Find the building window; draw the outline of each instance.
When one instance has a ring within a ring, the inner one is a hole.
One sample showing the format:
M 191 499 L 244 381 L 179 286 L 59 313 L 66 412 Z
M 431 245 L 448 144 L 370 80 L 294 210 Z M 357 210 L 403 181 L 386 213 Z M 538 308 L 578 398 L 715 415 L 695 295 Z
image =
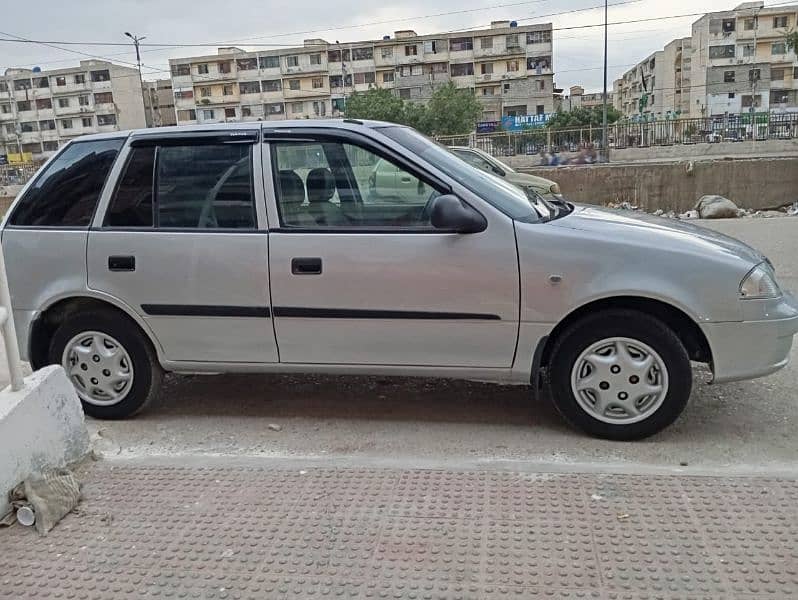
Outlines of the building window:
M 735 49 L 734 45 L 725 45 L 721 46 L 709 46 L 709 58 L 713 59 L 734 58 L 735 54 Z
M 382 72 L 382 81 L 385 83 L 389 82 L 393 82 L 394 80 L 395 75 L 393 71 Z
M 783 81 L 785 77 L 785 68 L 771 68 L 771 81 Z
M 87 128 L 91 128 L 93 125 L 93 121 L 92 117 L 84 117 L 81 119 L 82 125 L 82 127 Z
M 724 71 L 724 74 L 723 79 L 724 83 L 731 83 L 735 82 L 735 71 Z
M 742 47 L 742 53 L 743 57 L 753 57 L 755 53 L 754 47 L 753 44 L 747 44 Z
M 482 94 L 484 96 L 494 96 L 496 93 L 496 88 L 493 86 L 489 86 L 481 88 Z
M 372 72 L 368 72 L 366 73 L 354 73 L 354 84 L 375 84 L 375 74 Z
M 437 54 L 439 46 L 438 47 L 439 41 L 437 40 L 427 40 L 423 42 L 424 52 L 426 54 Z
M 299 114 L 297 113 L 302 113 L 303 109 L 303 102 L 294 102 L 292 103 L 291 104 L 291 109 L 292 113 Z
M 54 120 L 43 120 L 39 122 L 39 127 L 41 131 L 47 131 L 56 129 L 56 125 Z
M 29 79 L 14 80 L 14 91 L 22 91 L 27 89 L 31 89 L 31 83 Z
M 281 80 L 276 79 L 274 80 L 264 80 L 260 83 L 262 83 L 262 88 L 263 92 L 278 92 L 282 90 Z
M 519 41 L 518 34 L 507 34 L 506 37 L 506 47 L 509 49 L 519 48 L 520 46 Z
M 206 86 L 200 88 L 200 93 L 201 97 L 210 97 L 211 95 L 211 88 Z
M 543 105 L 537 105 L 536 108 L 536 114 L 539 115 L 545 114 L 545 106 Z
M 541 79 L 536 81 L 536 85 L 535 86 L 537 91 L 544 91 L 545 89 L 545 80 Z M 652 86 L 653 88 L 653 83 Z
M 370 46 L 365 48 L 356 48 L 352 49 L 352 61 L 361 60 L 369 60 L 373 58 L 373 50 Z
M 62 86 L 66 86 L 66 77 L 64 76 L 58 76 L 55 78 L 56 84 L 56 86 L 60 87 Z
M 547 57 L 531 57 L 527 58 L 527 70 L 532 71 L 538 74 L 545 70 L 550 70 L 551 66 L 551 57 L 545 56 Z
M 293 67 L 298 67 L 299 63 L 299 57 L 295 55 L 290 55 L 292 56 L 287 56 L 285 57 L 285 61 L 286 67 L 290 68 Z
M 288 79 L 289 89 L 292 90 L 300 90 L 300 80 L 298 79 L 290 79 L 289 81 Z
M 78 102 L 79 106 L 89 106 L 90 102 L 89 101 L 90 99 L 88 95 L 80 95 L 82 96 L 78 96 Z
M 345 110 L 345 98 L 333 98 L 331 102 L 333 111 L 342 112 Z
M 258 68 L 258 62 L 257 58 L 252 58 L 236 59 L 237 70 L 242 71 L 254 70 Z
M 794 80 L 798 80 L 798 66 L 795 66 L 793 70 L 793 78 Z
M 49 88 L 49 78 L 47 77 L 41 77 L 37 79 L 33 79 L 33 87 L 41 89 L 44 88 Z
M 467 37 L 465 38 L 454 38 L 450 39 L 450 51 L 464 51 L 473 50 L 473 38 Z
M 411 97 L 411 89 L 409 88 L 401 88 L 403 89 L 399 89 L 399 97 L 402 99 L 410 99 Z
M 208 65 L 204 63 L 200 65 L 197 65 L 197 73 L 201 75 L 207 75 L 208 73 Z
M 348 62 L 350 59 L 350 52 L 348 48 L 343 50 L 332 50 L 328 51 L 328 62 Z
M 547 30 L 542 31 L 534 31 L 526 33 L 526 40 L 528 45 L 546 43 L 551 43 L 551 31 Z
M 393 55 L 393 47 L 389 46 L 385 47 L 381 47 L 381 57 L 384 59 L 391 58 Z
M 214 110 L 212 109 L 206 109 L 202 110 L 203 120 L 207 121 L 209 120 L 213 120 L 215 116 L 214 114 Z
M 224 61 L 226 62 L 221 62 L 217 63 L 217 66 L 218 72 L 224 74 L 231 73 L 231 62 L 229 61 Z
M 482 115 L 483 119 L 483 121 L 492 121 L 496 120 L 497 116 L 497 112 L 495 111 L 483 111 Z
M 61 108 L 68 108 L 70 104 L 70 99 L 68 98 L 59 98 L 58 101 L 58 107 Z
M 43 141 L 42 145 L 43 147 L 43 151 L 45 152 L 49 152 L 56 151 L 58 148 L 58 142 L 56 141 L 49 140 L 47 141 Z
M 749 31 L 754 30 L 756 25 L 756 19 L 752 17 L 751 17 L 744 19 L 744 30 Z
M 17 101 L 17 111 L 20 112 L 24 112 L 32 110 L 32 105 L 31 101 Z
M 224 115 L 226 119 L 236 118 L 236 109 L 233 107 L 226 107 L 224 110 Z
M 240 94 L 256 94 L 260 93 L 260 83 L 257 81 L 253 81 L 249 82 L 239 82 L 239 90 Z
M 480 73 L 483 75 L 488 74 L 492 74 L 493 72 L 493 64 L 491 63 L 481 63 L 480 66 Z
M 311 79 L 312 84 L 312 88 L 315 89 L 320 89 L 324 87 L 324 81 L 323 77 L 315 77 Z
M 109 104 L 114 102 L 113 95 L 111 92 L 104 92 L 100 93 L 94 93 L 94 105 L 101 104 Z
M 76 74 L 74 77 L 74 83 L 77 84 L 85 84 L 86 79 L 85 78 L 85 74 L 80 73 L 82 74 Z
M 62 119 L 61 121 L 61 125 L 62 129 L 71 129 L 72 127 L 72 119 Z
M 488 36 L 479 38 L 480 40 L 480 48 L 484 50 L 485 49 L 492 49 L 493 47 L 493 38 Z
M 264 69 L 279 68 L 279 56 L 263 56 L 259 58 L 259 68 Z
M 323 102 L 314 101 L 313 104 L 314 114 L 317 116 L 326 116 L 326 103 L 322 101 Z
M 741 98 L 741 106 L 744 108 L 751 108 L 752 106 L 757 107 L 761 107 L 761 95 L 756 95 L 753 101 L 751 95 L 743 95 Z
M 36 106 L 37 110 L 41 110 L 52 109 L 52 100 L 49 98 L 41 98 L 36 100 Z
M 98 126 L 102 126 L 117 125 L 117 119 L 115 114 L 109 114 L 105 115 L 97 115 Z
M 783 104 L 789 102 L 789 92 L 785 90 L 772 90 L 770 93 L 770 104 Z
M 266 114 L 274 115 L 275 114 L 283 114 L 284 110 L 284 105 L 281 103 L 273 103 L 269 104 L 265 104 L 264 106 Z
M 722 33 L 730 33 L 735 31 L 736 20 L 733 18 L 729 19 L 722 19 Z
M 4 114 L 8 114 L 12 111 L 11 110 L 10 104 L 0 104 L 0 113 Z
M 786 54 L 786 43 L 782 41 L 772 43 L 771 50 L 771 55 L 782 55 Z
M 464 63 L 462 64 L 451 64 L 451 74 L 453 77 L 474 75 L 473 63 Z
M 20 131 L 23 133 L 29 133 L 38 131 L 38 126 L 36 122 L 21 122 L 20 125 Z
M 177 110 L 177 117 L 178 121 L 183 122 L 185 121 L 196 120 L 196 109 L 189 109 L 185 110 Z
M 788 18 L 785 14 L 785 16 L 777 16 L 773 18 L 773 28 L 776 29 L 783 28 L 787 28 L 788 24 Z
M 418 52 L 417 46 L 415 45 L 405 45 L 404 50 L 405 56 L 416 56 Z
M 519 69 L 519 61 L 517 60 L 510 60 L 512 61 L 507 61 L 506 66 L 506 70 L 509 72 L 517 72 Z
M 250 106 L 242 106 L 242 117 L 251 117 L 252 115 L 252 111 Z
M 233 86 L 229 84 L 225 84 L 227 85 L 223 85 L 223 96 L 229 96 L 233 95 Z
M 90 75 L 93 82 L 101 82 L 110 81 L 110 74 L 108 69 L 104 70 L 92 71 Z
M 171 66 L 171 74 L 174 76 L 190 76 L 190 64 L 178 64 Z
M 6 82 L 1 80 L 0 81 L 0 93 L 1 91 L 3 93 L 8 92 L 8 86 Z
M 313 65 L 321 65 L 321 54 L 317 53 L 316 54 L 312 54 L 309 56 L 310 64 Z
M 191 99 L 195 96 L 193 90 L 183 90 L 181 91 L 179 90 L 174 92 L 175 99 Z

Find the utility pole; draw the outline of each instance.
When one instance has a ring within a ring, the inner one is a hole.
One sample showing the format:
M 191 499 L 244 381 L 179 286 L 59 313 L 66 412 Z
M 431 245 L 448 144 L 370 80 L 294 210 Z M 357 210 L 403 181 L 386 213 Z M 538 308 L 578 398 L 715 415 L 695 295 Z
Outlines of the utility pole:
M 758 126 L 756 122 L 756 91 L 758 80 L 754 67 L 749 70 L 749 77 L 751 88 L 751 106 L 750 110 L 752 134 L 752 148 L 756 148 L 756 140 L 758 132 Z M 752 66 L 756 64 L 757 60 L 757 44 L 758 22 L 758 8 L 754 8 L 753 11 L 754 28 L 753 39 Z
M 608 129 L 607 115 L 608 107 L 608 75 L 607 71 L 608 59 L 608 0 L 605 0 L 605 7 L 604 15 L 605 19 L 604 26 L 604 53 L 603 76 L 603 108 L 602 131 L 602 150 L 605 162 L 609 162 L 609 152 Z
M 145 124 L 148 128 L 152 126 L 151 121 L 151 102 L 148 102 L 147 98 L 149 94 L 145 89 L 142 75 L 140 53 L 140 42 L 146 38 L 146 36 L 137 37 L 129 32 L 125 32 L 125 36 L 126 36 L 133 40 L 134 48 L 135 46 L 137 64 L 144 110 L 145 112 Z M 148 104 L 150 105 L 149 110 L 148 109 Z

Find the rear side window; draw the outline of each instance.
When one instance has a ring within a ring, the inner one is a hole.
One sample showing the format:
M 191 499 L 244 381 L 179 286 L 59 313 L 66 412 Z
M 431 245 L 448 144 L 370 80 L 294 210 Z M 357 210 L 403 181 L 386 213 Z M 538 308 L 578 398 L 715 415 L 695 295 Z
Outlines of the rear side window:
M 252 146 L 248 144 L 210 144 L 206 145 L 174 145 L 158 147 L 139 147 L 133 149 L 108 211 L 106 225 L 114 227 L 152 227 L 190 229 L 251 229 L 256 227 L 254 200 L 252 186 L 251 152 Z
M 52 161 L 36 179 L 20 200 L 9 220 L 9 225 L 51 227 L 88 227 L 93 213 L 110 170 L 124 142 L 123 138 L 72 143 Z

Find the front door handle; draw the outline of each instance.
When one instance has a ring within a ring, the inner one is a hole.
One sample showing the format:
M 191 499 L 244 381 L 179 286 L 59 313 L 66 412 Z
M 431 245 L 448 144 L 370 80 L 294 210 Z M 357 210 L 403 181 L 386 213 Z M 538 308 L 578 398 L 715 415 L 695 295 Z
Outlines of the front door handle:
M 108 256 L 108 270 L 114 272 L 131 272 L 136 270 L 135 256 L 117 256 Z
M 298 257 L 291 260 L 291 268 L 292 274 L 299 275 L 322 274 L 322 259 L 315 257 Z

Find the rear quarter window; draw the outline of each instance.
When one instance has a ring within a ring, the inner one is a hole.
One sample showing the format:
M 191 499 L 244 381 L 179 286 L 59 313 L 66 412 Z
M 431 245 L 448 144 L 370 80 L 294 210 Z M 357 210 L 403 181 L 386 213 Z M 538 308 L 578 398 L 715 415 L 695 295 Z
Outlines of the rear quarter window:
M 72 143 L 57 156 L 35 179 L 18 203 L 9 220 L 10 226 L 67 227 L 88 227 L 109 172 L 124 142 L 124 137 Z

